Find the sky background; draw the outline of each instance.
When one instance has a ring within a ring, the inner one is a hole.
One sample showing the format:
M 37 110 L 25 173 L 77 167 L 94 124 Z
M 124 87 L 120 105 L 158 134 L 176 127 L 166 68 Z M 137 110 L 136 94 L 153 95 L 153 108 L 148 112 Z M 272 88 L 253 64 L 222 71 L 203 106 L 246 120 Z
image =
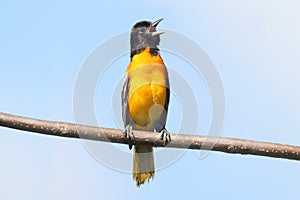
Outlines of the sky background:
M 218 0 L 206 1 L 121 1 L 111 0 L 106 2 L 92 1 L 23 1 L 5 0 L 0 2 L 0 92 L 0 111 L 18 115 L 50 120 L 74 122 L 73 107 L 73 92 L 77 76 L 84 62 L 95 48 L 111 37 L 129 30 L 134 23 L 143 19 L 153 20 L 165 18 L 159 27 L 176 31 L 189 37 L 201 46 L 214 63 L 222 79 L 226 97 L 226 118 L 221 136 L 300 145 L 300 95 L 299 91 L 300 83 L 300 41 L 299 0 L 277 1 L 265 0 L 239 1 L 235 0 L 223 1 Z M 299 199 L 300 162 L 262 157 L 236 155 L 213 152 L 204 159 L 199 159 L 199 151 L 187 151 L 184 155 L 169 166 L 156 172 L 155 179 L 140 188 L 135 187 L 131 174 L 118 171 L 102 164 L 90 154 L 80 140 L 44 136 L 0 127 L 0 199 L 129 199 L 136 198 L 151 199 L 158 198 L 179 199 L 183 198 L 212 199 Z M 114 78 L 105 82 L 105 77 L 98 84 L 96 95 L 95 112 L 100 125 L 113 128 L 122 128 L 113 119 L 111 106 L 101 108 L 104 91 L 114 89 L 113 80 L 120 80 L 129 62 L 129 54 L 119 57 L 107 72 L 108 76 Z M 191 77 L 189 82 L 199 101 L 199 122 L 198 134 L 206 133 L 209 123 L 211 106 L 204 80 Z M 171 107 L 167 129 L 176 133 L 179 129 L 180 114 L 178 101 L 171 97 Z M 177 57 L 166 52 L 161 53 L 170 69 L 180 72 L 188 65 Z M 128 151 L 123 145 L 115 145 L 120 148 Z

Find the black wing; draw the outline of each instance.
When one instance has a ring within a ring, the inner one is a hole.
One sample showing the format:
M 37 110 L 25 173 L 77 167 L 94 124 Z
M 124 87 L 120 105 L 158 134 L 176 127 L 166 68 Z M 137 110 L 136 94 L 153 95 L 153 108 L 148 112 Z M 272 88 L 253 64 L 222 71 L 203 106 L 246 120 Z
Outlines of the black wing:
M 169 105 L 170 97 L 170 85 L 168 75 L 167 73 L 166 82 L 166 99 L 164 107 L 164 111 L 161 116 L 155 127 L 155 128 L 156 131 L 160 131 L 164 129 L 165 129 L 165 125 L 166 125 L 168 109 Z
M 124 80 L 121 96 L 122 104 L 122 115 L 124 126 L 125 127 L 130 124 L 131 124 L 131 119 L 129 115 L 128 103 L 128 99 L 129 89 L 130 80 L 128 76 L 127 74 Z

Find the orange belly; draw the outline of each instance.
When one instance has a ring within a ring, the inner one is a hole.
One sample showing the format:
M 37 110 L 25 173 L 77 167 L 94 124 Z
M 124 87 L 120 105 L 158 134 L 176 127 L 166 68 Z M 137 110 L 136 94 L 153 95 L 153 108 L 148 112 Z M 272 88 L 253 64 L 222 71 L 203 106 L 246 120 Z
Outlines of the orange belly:
M 146 126 L 150 126 L 149 128 L 153 127 L 155 125 L 155 121 L 159 119 L 162 114 L 164 107 L 166 99 L 166 90 L 165 86 L 156 84 L 154 83 L 150 83 L 140 87 L 132 93 L 132 94 L 129 99 L 129 111 L 131 118 L 137 125 L 142 127 Z
M 152 56 L 146 48 L 145 52 L 137 56 L 135 56 L 127 70 L 130 81 L 128 104 L 129 112 L 131 118 L 137 126 L 143 127 L 148 126 L 150 130 L 155 124 L 155 120 L 159 119 L 164 109 L 166 98 L 166 87 L 167 71 L 160 56 Z

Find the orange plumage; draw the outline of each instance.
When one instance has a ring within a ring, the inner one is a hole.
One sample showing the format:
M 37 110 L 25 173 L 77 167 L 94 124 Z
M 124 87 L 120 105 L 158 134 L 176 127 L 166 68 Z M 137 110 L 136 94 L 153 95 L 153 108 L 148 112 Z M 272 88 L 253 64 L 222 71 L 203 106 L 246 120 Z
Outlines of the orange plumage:
M 132 29 L 131 38 L 131 61 L 127 69 L 122 92 L 122 106 L 123 110 L 122 115 L 125 128 L 129 126 L 134 130 L 159 131 L 165 129 L 166 120 L 166 116 L 168 108 L 170 91 L 169 90 L 169 84 L 168 73 L 157 47 L 159 40 L 159 36 L 158 32 L 155 32 L 155 28 L 159 21 L 153 22 L 142 21 L 137 23 Z M 136 182 L 137 186 L 139 186 L 154 177 L 155 170 L 154 165 L 153 147 L 149 146 L 135 145 L 134 150 L 133 173 L 133 177 Z

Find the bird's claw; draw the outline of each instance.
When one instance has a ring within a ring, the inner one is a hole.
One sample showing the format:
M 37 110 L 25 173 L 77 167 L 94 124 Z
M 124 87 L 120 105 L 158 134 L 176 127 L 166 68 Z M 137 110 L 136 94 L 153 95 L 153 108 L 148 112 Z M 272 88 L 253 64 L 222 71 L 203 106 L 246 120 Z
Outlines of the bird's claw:
M 161 140 L 163 140 L 163 144 L 165 145 L 169 142 L 171 141 L 171 137 L 169 132 L 164 128 L 160 131 L 161 135 Z
M 131 151 L 133 144 L 132 138 L 134 138 L 134 135 L 132 129 L 132 124 L 131 126 L 130 124 L 126 126 L 125 129 L 124 133 L 126 138 L 128 139 L 129 148 Z

